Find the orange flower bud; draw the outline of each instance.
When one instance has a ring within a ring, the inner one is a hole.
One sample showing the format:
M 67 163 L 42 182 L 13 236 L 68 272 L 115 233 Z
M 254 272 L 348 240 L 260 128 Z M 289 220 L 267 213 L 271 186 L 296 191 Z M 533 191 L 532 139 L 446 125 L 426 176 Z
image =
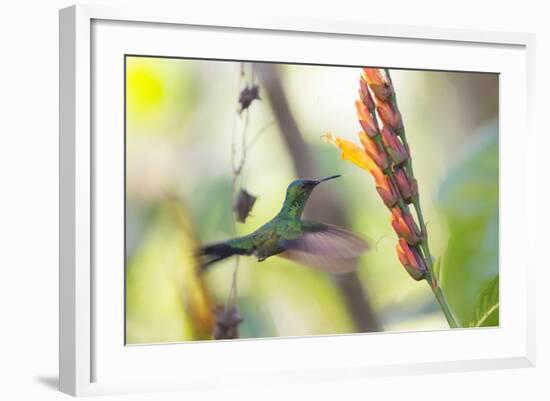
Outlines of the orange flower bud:
M 360 101 L 355 102 L 357 113 L 358 119 L 363 129 L 368 136 L 372 138 L 376 136 L 379 132 L 378 125 L 373 116 L 368 110 L 366 106 Z
M 403 128 L 402 120 L 401 115 L 399 111 L 393 108 L 391 104 L 387 102 L 382 102 L 377 105 L 377 110 L 380 117 L 385 126 L 387 126 L 395 131 L 399 129 Z
M 381 69 L 373 68 L 363 68 L 363 78 L 367 81 L 368 85 L 377 98 L 383 102 L 389 99 L 393 92 L 391 85 L 384 73 L 383 74 Z
M 375 108 L 374 102 L 367 85 L 366 81 L 364 81 L 361 77 L 360 82 L 360 86 L 359 95 L 362 102 L 369 111 L 371 114 L 374 110 L 374 106 Z
M 408 243 L 404 239 L 400 238 L 397 247 L 397 253 L 400 261 L 412 278 L 418 281 L 424 278 L 426 274 L 427 268 L 425 263 L 419 252 L 415 249 L 410 247 Z
M 375 68 L 370 68 L 364 67 L 363 70 L 362 78 L 369 84 L 369 86 L 373 84 L 378 85 L 384 84 L 386 81 L 385 77 L 382 74 L 381 69 Z
M 417 225 L 412 216 L 408 211 L 404 214 L 399 207 L 395 207 L 391 209 L 392 215 L 392 219 L 391 223 L 393 227 L 399 238 L 402 238 L 406 240 L 408 244 L 415 245 L 422 241 L 422 235 Z
M 386 126 L 382 130 L 382 139 L 385 146 L 390 157 L 395 164 L 399 165 L 405 162 L 409 157 L 409 155 L 402 142 L 392 130 Z
M 394 171 L 395 180 L 400 193 L 405 202 L 410 203 L 413 198 L 417 196 L 418 192 L 417 182 L 416 179 L 411 179 L 407 171 L 403 168 L 396 168 Z
M 376 189 L 383 201 L 386 206 L 390 209 L 394 208 L 398 202 L 399 196 L 397 191 L 391 181 L 386 175 L 382 175 L 380 179 L 375 178 L 376 184 Z
M 388 166 L 388 160 L 387 155 L 384 149 L 380 147 L 375 140 L 367 136 L 367 135 L 364 131 L 359 133 L 360 140 L 366 152 L 373 160 L 381 170 L 386 170 Z

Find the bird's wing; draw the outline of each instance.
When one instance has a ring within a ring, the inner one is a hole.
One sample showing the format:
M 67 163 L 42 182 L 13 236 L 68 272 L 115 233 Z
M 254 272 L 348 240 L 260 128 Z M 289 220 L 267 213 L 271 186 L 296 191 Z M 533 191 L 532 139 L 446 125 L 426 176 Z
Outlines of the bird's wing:
M 357 257 L 368 249 L 366 241 L 357 235 L 343 228 L 337 226 L 313 222 L 304 221 L 303 224 L 303 233 L 300 237 L 290 240 L 282 240 L 280 244 L 286 251 L 278 255 L 321 270 L 333 273 L 343 273 L 352 271 L 355 267 Z
M 349 273 L 355 270 L 356 266 L 356 258 L 335 258 L 326 256 L 310 254 L 308 253 L 290 250 L 288 250 L 276 255 L 319 270 L 335 274 Z

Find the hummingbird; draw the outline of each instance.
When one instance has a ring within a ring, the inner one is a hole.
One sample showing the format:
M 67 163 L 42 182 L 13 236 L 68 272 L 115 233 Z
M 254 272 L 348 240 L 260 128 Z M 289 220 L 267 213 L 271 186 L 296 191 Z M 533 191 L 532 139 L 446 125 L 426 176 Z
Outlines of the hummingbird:
M 260 262 L 272 256 L 277 255 L 320 270 L 332 273 L 345 273 L 354 270 L 357 257 L 368 249 L 366 241 L 356 234 L 341 227 L 302 219 L 302 214 L 309 198 L 313 191 L 320 183 L 340 177 L 340 174 L 316 180 L 297 179 L 288 185 L 286 195 L 281 209 L 275 217 L 255 231 L 247 235 L 208 245 L 201 248 L 199 253 L 206 258 L 202 266 L 203 271 L 214 263 L 234 255 L 242 255 L 253 256 Z

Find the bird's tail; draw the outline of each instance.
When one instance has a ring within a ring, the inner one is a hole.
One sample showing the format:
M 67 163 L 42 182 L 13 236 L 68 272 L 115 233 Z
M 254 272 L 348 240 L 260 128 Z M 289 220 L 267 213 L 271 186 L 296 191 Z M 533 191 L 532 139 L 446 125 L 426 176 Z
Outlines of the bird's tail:
M 208 268 L 213 264 L 219 261 L 234 255 L 246 255 L 250 253 L 245 249 L 238 246 L 231 241 L 227 241 L 218 243 L 207 245 L 201 248 L 199 252 L 199 255 L 204 257 L 203 262 L 201 265 L 201 271 L 204 271 Z

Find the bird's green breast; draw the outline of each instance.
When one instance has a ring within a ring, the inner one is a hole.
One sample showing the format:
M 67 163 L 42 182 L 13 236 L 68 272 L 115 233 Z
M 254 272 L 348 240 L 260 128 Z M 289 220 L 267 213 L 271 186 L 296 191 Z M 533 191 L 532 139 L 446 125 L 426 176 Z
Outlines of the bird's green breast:
M 281 239 L 293 239 L 299 237 L 302 231 L 301 228 L 301 222 L 297 219 L 292 219 L 282 218 L 278 216 L 263 226 L 251 235 L 252 246 L 258 259 L 262 259 L 279 253 L 285 250 L 280 245 Z

